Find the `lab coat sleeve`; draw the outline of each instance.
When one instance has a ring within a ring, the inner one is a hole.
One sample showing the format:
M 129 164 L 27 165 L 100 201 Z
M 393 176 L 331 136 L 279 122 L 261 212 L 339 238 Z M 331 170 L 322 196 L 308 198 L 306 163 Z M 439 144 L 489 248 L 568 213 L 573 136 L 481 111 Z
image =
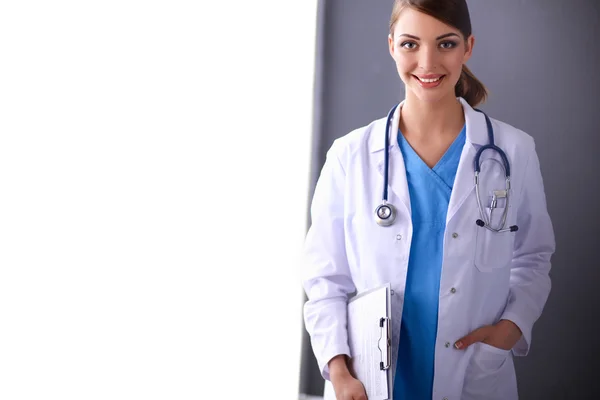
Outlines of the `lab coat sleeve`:
M 549 274 L 551 266 L 551 257 L 555 250 L 555 240 L 553 228 L 547 209 L 544 187 L 538 157 L 533 145 L 525 169 L 525 174 L 519 207 L 517 211 L 517 224 L 519 229 L 516 233 L 510 280 L 510 291 L 507 305 L 501 318 L 514 322 L 521 329 L 523 336 L 513 348 L 513 353 L 518 356 L 524 356 L 528 354 L 531 342 L 533 325 L 539 317 L 550 293 L 551 285 Z
M 349 270 L 346 254 L 344 238 L 344 199 L 345 173 L 340 158 L 339 144 L 337 140 L 329 150 L 314 192 L 311 208 L 311 217 L 312 223 L 305 240 L 302 274 L 303 286 L 308 299 L 304 306 L 304 315 L 305 325 L 311 339 L 311 344 L 323 378 L 329 380 L 328 362 L 335 356 L 341 354 L 351 356 L 347 336 L 347 306 L 349 295 L 356 291 Z

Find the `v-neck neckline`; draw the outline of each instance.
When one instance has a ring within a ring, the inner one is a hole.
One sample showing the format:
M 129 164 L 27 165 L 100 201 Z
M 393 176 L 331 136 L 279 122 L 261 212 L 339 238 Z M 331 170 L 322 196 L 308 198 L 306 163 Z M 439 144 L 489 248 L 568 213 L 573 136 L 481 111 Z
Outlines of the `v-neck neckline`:
M 466 125 L 464 125 L 460 132 L 453 141 L 433 167 L 430 167 L 421 157 L 414 149 L 407 140 L 402 133 L 400 129 L 398 129 L 398 144 L 401 150 L 403 148 L 409 149 L 413 157 L 418 160 L 420 164 L 428 170 L 437 174 L 437 171 L 445 164 L 452 153 L 462 140 L 462 137 L 466 135 Z M 400 142 L 401 140 L 405 145 L 404 147 Z

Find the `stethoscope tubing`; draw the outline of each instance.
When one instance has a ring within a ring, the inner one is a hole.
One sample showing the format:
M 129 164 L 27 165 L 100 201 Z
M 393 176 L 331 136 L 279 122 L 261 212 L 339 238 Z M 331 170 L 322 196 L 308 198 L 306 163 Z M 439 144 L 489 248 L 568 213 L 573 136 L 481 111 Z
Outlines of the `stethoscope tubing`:
M 504 229 L 506 222 L 509 204 L 510 180 L 510 164 L 504 151 L 494 144 L 494 133 L 491 121 L 485 112 L 475 108 L 474 110 L 484 115 L 486 122 L 488 137 L 488 144 L 481 146 L 476 153 L 473 166 L 474 170 L 477 202 L 480 213 L 482 219 L 478 219 L 475 223 L 479 226 L 495 232 L 513 232 L 519 228 L 515 225 Z M 493 208 L 490 208 L 490 215 L 488 219 L 481 202 L 479 186 L 479 176 L 481 169 L 481 156 L 485 150 L 491 150 L 496 152 L 501 157 L 506 179 L 506 193 L 504 210 L 501 221 L 500 228 L 495 228 L 491 227 L 493 212 Z M 396 212 L 394 206 L 388 203 L 389 163 L 391 127 L 395 112 L 399 105 L 398 102 L 389 112 L 386 120 L 384 158 L 384 178 L 383 185 L 382 204 L 376 208 L 376 222 L 381 226 L 390 226 L 394 221 Z M 387 210 L 387 213 L 381 213 L 382 210 Z

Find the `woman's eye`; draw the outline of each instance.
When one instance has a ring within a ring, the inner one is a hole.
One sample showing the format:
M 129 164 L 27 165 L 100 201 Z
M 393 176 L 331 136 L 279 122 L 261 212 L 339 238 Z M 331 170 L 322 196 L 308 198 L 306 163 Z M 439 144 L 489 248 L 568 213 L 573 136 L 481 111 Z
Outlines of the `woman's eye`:
M 401 47 L 408 49 L 414 49 L 416 47 L 416 43 L 412 42 L 403 42 L 402 44 L 401 42 Z
M 446 42 L 442 42 L 440 45 L 441 48 L 444 49 L 449 49 L 453 48 L 457 45 L 456 42 L 448 41 Z

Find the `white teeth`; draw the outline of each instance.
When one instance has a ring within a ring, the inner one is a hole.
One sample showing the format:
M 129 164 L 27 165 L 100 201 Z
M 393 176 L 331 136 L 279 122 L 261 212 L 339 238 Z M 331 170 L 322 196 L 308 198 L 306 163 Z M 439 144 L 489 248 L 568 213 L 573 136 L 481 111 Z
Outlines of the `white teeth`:
M 416 77 L 419 79 L 419 80 L 425 83 L 430 83 L 438 81 L 441 77 L 440 77 L 433 79 L 424 79 Z

